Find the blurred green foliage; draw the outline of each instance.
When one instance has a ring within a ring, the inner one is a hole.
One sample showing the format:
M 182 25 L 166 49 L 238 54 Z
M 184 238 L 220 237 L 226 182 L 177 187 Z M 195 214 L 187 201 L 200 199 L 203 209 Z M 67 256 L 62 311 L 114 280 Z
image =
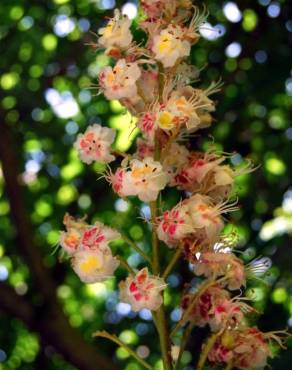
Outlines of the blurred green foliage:
M 79 161 L 72 147 L 77 132 L 82 131 L 91 123 L 101 122 L 118 130 L 116 149 L 128 150 L 137 134 L 132 119 L 116 101 L 107 103 L 94 87 L 100 68 L 110 63 L 108 58 L 88 45 L 96 40 L 94 34 L 112 11 L 115 0 L 0 0 L 0 117 L 13 128 L 18 146 L 18 155 L 23 180 L 29 194 L 25 199 L 35 230 L 34 238 L 42 245 L 44 264 L 50 268 L 58 285 L 58 296 L 72 325 L 82 332 L 88 341 L 93 331 L 104 328 L 116 333 L 128 344 L 135 346 L 140 354 L 155 363 L 155 370 L 161 369 L 154 339 L 154 329 L 148 311 L 135 316 L 125 305 L 118 304 L 116 282 L 126 274 L 120 269 L 116 280 L 90 285 L 83 285 L 72 272 L 67 262 L 60 264 L 56 254 L 51 254 L 58 239 L 64 213 L 69 212 L 76 216 L 88 215 L 89 220 L 100 220 L 124 231 L 145 249 L 149 250 L 148 225 L 137 218 L 149 211 L 134 200 L 126 202 L 113 195 L 105 181 L 96 181 L 103 167 L 97 165 L 86 167 Z M 274 261 L 267 285 L 259 281 L 248 287 L 257 309 L 265 311 L 258 324 L 264 331 L 292 326 L 292 247 L 291 243 L 292 223 L 291 152 L 292 130 L 289 114 L 292 106 L 291 46 L 292 38 L 291 6 L 288 1 L 251 0 L 221 3 L 214 0 L 206 0 L 210 15 L 209 26 L 221 30 L 220 34 L 206 27 L 204 31 L 205 38 L 193 49 L 191 61 L 202 70 L 202 85 L 221 77 L 225 83 L 222 93 L 218 98 L 216 121 L 211 130 L 201 132 L 203 137 L 193 138 L 193 148 L 208 148 L 213 139 L 223 151 L 241 153 L 232 157 L 235 163 L 241 163 L 242 157 L 249 157 L 259 168 L 255 172 L 237 179 L 241 210 L 230 217 L 239 234 L 241 247 L 248 250 L 242 254 L 247 262 L 256 255 L 270 256 Z M 31 333 L 16 319 L 10 319 L 3 313 L 0 317 L 0 369 L 39 369 L 38 360 L 46 358 L 48 369 L 73 369 L 51 348 L 43 348 L 39 337 L 35 333 Z M 20 257 L 14 240 L 15 230 L 9 219 L 10 206 L 5 195 L 3 180 L 0 176 L 0 279 L 12 285 L 18 294 L 28 296 L 33 303 L 35 298 L 30 294 L 31 278 L 29 268 Z M 182 281 L 189 273 L 182 267 L 181 272 L 170 276 L 167 300 L 172 319 L 176 320 Z M 125 351 L 101 340 L 99 345 L 105 353 L 114 357 L 125 370 L 140 370 L 139 366 L 131 360 Z M 116 243 L 113 248 L 124 256 L 132 266 L 139 266 L 143 261 L 124 244 Z M 291 369 L 292 350 L 275 360 L 275 369 Z M 168 190 L 166 206 L 176 202 L 178 196 Z M 186 365 L 191 361 L 192 346 L 183 358 Z M 238 13 L 233 9 L 237 3 Z

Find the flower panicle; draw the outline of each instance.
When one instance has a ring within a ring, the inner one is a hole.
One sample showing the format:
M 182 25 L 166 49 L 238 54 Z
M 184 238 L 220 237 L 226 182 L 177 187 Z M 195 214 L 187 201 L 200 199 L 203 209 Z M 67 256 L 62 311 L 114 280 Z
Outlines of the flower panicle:
M 145 308 L 151 311 L 160 339 L 164 369 L 173 370 L 173 364 L 170 355 L 172 351 L 176 369 L 180 367 L 180 360 L 185 346 L 194 326 L 208 326 L 212 335 L 203 347 L 197 369 L 203 369 L 205 362 L 246 370 L 265 366 L 268 358 L 272 356 L 268 343 L 275 342 L 283 349 L 288 335 L 284 332 L 263 333 L 256 327 L 249 326 L 249 316 L 259 313 L 252 307 L 252 297 L 243 296 L 248 279 L 258 279 L 265 275 L 271 266 L 271 260 L 266 257 L 257 258 L 245 264 L 237 247 L 241 242 L 235 228 L 226 234 L 225 227 L 230 213 L 239 209 L 236 191 L 236 178 L 256 170 L 251 161 L 236 160 L 234 154 L 217 150 L 213 139 L 205 151 L 192 150 L 190 143 L 216 122 L 213 116 L 218 102 L 213 99 L 213 95 L 221 91 L 223 84 L 221 79 L 211 82 L 206 88 L 202 88 L 200 78 L 201 69 L 189 63 L 192 48 L 200 40 L 200 31 L 205 25 L 208 15 L 208 10 L 192 4 L 191 0 L 141 0 L 142 15 L 137 25 L 146 33 L 147 40 L 140 43 L 134 40 L 131 20 L 117 9 L 114 13 L 96 33 L 98 40 L 91 46 L 103 51 L 110 59 L 110 63 L 100 69 L 96 86 L 106 99 L 118 101 L 130 116 L 134 131 L 136 127 L 141 131 L 130 154 L 117 151 L 116 130 L 100 123 L 87 126 L 85 133 L 79 133 L 73 146 L 84 164 L 101 163 L 107 168 L 98 179 L 107 181 L 116 195 L 123 199 L 134 197 L 147 204 L 151 213 L 141 217 L 148 225 L 152 235 L 151 253 L 145 252 L 144 245 L 148 239 L 143 236 L 143 243 L 136 243 L 118 231 L 100 222 L 88 224 L 85 218 L 76 219 L 68 214 L 64 216 L 65 230 L 60 233 L 61 254 L 67 255 L 75 272 L 84 283 L 101 282 L 112 277 L 119 265 L 127 270 L 128 276 L 119 283 L 120 300 L 130 305 L 135 313 Z M 179 328 L 185 330 L 181 345 L 171 347 L 164 308 L 164 291 L 168 289 L 167 278 L 179 260 L 189 265 L 191 272 L 202 282 L 196 286 L 186 283 L 181 299 L 182 316 L 170 334 L 172 339 Z M 143 257 L 143 263 L 134 268 L 129 261 L 113 252 L 111 243 L 121 239 Z M 163 201 L 170 194 L 166 188 L 176 189 L 180 194 L 178 203 L 171 208 L 164 206 Z M 162 258 L 166 247 L 172 255 L 166 267 Z M 119 345 L 125 345 L 115 336 L 99 332 L 99 336 L 109 337 Z M 126 348 L 145 368 L 152 368 L 136 356 L 135 352 Z

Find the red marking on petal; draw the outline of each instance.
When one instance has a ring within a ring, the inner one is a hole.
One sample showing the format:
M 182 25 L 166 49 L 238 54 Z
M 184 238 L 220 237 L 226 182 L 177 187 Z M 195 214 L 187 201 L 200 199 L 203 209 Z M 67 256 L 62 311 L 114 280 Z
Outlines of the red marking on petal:
M 168 223 L 167 222 L 163 222 L 162 224 L 162 228 L 165 233 L 167 232 L 168 227 Z
M 136 293 L 135 295 L 134 293 L 134 298 L 138 301 L 140 301 L 143 297 L 144 296 L 140 293 Z
M 85 140 L 90 141 L 92 141 L 94 138 L 94 133 L 92 132 L 90 132 L 85 135 Z
M 173 225 L 170 225 L 168 230 L 169 234 L 173 236 L 175 234 L 177 227 L 175 224 L 171 224 Z
M 226 312 L 225 307 L 221 305 L 220 307 L 220 305 L 216 307 L 216 312 L 221 313 Z
M 196 161 L 195 160 L 194 165 L 196 167 L 200 167 L 205 165 L 207 163 L 202 159 L 200 159 Z
M 80 147 L 83 149 L 87 148 L 89 144 L 88 143 L 88 142 L 83 139 L 80 141 Z
M 146 270 L 142 270 L 137 276 L 137 281 L 139 284 L 143 284 L 146 280 L 147 279 L 147 275 L 148 275 Z
M 99 243 L 105 240 L 106 239 L 104 235 L 99 235 L 95 240 L 96 243 Z
M 134 292 L 138 290 L 138 288 L 135 282 L 132 282 L 129 287 L 130 292 Z

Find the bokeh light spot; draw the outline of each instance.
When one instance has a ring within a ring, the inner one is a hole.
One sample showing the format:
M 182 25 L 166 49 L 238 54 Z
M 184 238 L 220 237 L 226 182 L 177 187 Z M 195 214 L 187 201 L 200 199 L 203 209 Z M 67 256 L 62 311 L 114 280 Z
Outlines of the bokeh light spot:
M 52 34 L 48 34 L 44 36 L 42 40 L 42 44 L 45 50 L 46 49 L 48 51 L 52 51 L 56 49 L 58 42 L 56 36 L 55 36 Z
M 244 30 L 248 32 L 252 31 L 257 25 L 258 19 L 257 15 L 254 10 L 250 9 L 246 9 L 243 16 L 244 16 L 242 24 Z
M 288 296 L 286 289 L 282 287 L 279 287 L 274 290 L 272 294 L 272 299 L 275 303 L 279 304 L 283 303 L 287 300 Z
M 8 90 L 13 88 L 19 81 L 19 77 L 18 73 L 14 72 L 9 72 L 11 73 L 6 73 L 1 76 L 0 82 L 1 86 L 4 90 Z
M 268 158 L 265 162 L 265 167 L 267 171 L 274 175 L 281 175 L 285 173 L 286 167 L 285 163 L 280 159 L 275 157 L 270 157 L 272 158 Z
M 127 15 L 129 19 L 134 19 L 136 16 L 138 11 L 137 6 L 137 5 L 131 2 L 128 2 L 122 6 L 122 14 Z
M 281 9 L 280 4 L 276 2 L 271 3 L 268 7 L 267 12 L 269 16 L 269 17 L 274 18 L 278 17 L 280 15 Z
M 232 2 L 228 2 L 224 5 L 223 10 L 224 14 L 227 19 L 231 22 L 234 23 L 238 23 L 242 19 L 242 15 L 236 3 Z
M 234 43 L 229 44 L 225 50 L 226 55 L 231 58 L 237 58 L 240 54 L 242 50 L 240 43 L 236 42 L 232 42 Z

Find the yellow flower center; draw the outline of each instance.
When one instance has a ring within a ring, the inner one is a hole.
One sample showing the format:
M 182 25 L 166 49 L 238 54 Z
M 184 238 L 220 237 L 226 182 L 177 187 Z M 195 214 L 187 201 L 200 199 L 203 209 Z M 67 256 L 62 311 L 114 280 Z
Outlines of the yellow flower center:
M 171 47 L 171 39 L 168 37 L 163 37 L 163 39 L 159 42 L 158 46 L 159 52 L 164 53 L 168 51 Z
M 148 165 L 146 166 L 142 166 L 144 167 L 134 169 L 131 174 L 133 178 L 137 178 L 142 177 L 145 175 L 151 174 L 153 171 L 153 167 L 152 167 Z
M 81 269 L 82 273 L 89 274 L 95 271 L 96 270 L 101 268 L 102 264 L 100 259 L 96 256 L 89 256 L 86 261 L 82 262 L 80 265 L 80 271 Z
M 173 118 L 174 118 L 172 114 L 168 112 L 165 111 L 160 114 L 158 121 L 158 125 L 163 129 L 171 129 L 173 126 Z
M 112 84 L 115 78 L 113 73 L 108 73 L 106 78 L 107 80 L 107 82 L 110 86 Z
M 114 24 L 113 23 L 109 23 L 105 28 L 104 32 L 104 36 L 108 37 L 111 36 Z

